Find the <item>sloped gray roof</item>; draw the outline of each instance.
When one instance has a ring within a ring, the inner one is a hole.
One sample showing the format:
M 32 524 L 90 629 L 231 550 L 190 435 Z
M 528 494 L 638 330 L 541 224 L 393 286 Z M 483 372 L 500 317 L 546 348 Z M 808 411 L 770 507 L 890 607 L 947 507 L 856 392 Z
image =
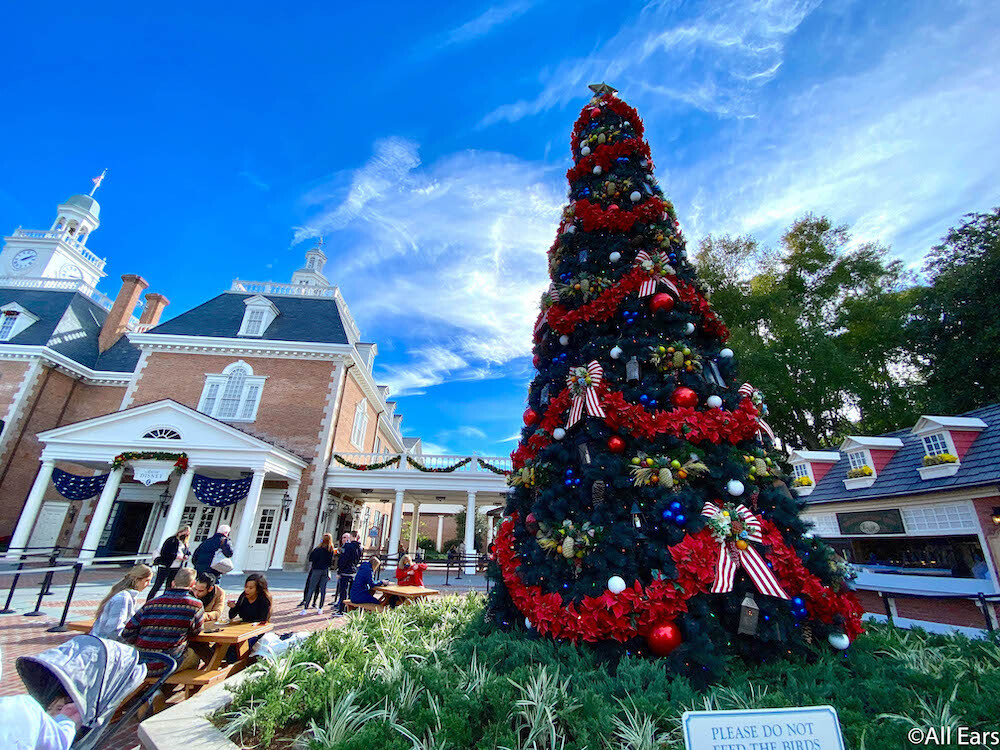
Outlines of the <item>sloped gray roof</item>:
M 329 298 L 312 298 L 225 292 L 147 332 L 151 334 L 185 335 L 232 338 L 237 336 L 246 309 L 245 300 L 255 296 L 265 296 L 279 311 L 277 318 L 268 326 L 263 335 L 253 339 L 343 344 L 349 343 L 335 299 Z
M 909 428 L 881 436 L 901 439 L 903 445 L 879 473 L 871 487 L 846 491 L 843 482 L 850 464 L 845 454 L 818 483 L 805 499 L 809 505 L 839 501 L 857 501 L 883 497 L 915 494 L 1000 483 L 1000 404 L 995 404 L 956 416 L 980 418 L 988 425 L 977 437 L 962 460 L 958 471 L 954 476 L 922 480 L 918 472 L 925 452 L 920 437 L 913 435 Z
M 14 301 L 40 319 L 7 342 L 0 342 L 0 352 L 6 344 L 36 346 L 46 346 L 88 368 L 104 371 L 133 372 L 141 352 L 123 337 L 104 354 L 98 352 L 98 338 L 101 327 L 108 314 L 106 310 L 82 294 L 72 291 L 6 288 L 0 286 L 0 306 Z

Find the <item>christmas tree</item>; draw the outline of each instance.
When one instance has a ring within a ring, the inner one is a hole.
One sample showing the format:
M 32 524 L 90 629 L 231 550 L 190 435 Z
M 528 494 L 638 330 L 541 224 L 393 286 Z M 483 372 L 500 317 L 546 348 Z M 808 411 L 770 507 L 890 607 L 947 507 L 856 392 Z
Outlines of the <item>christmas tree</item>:
M 671 668 L 704 682 L 720 672 L 729 653 L 757 661 L 825 647 L 845 648 L 860 631 L 860 606 L 844 584 L 845 566 L 797 515 L 801 507 L 788 489 L 759 392 L 736 379 L 733 352 L 724 346 L 729 333 L 698 284 L 674 210 L 653 177 L 653 162 L 638 113 L 600 83 L 575 124 L 571 140 L 574 165 L 568 172 L 569 201 L 548 256 L 551 281 L 534 332 L 534 366 L 521 440 L 514 454 L 508 502 L 494 548 L 494 588 L 488 616 L 500 626 L 573 642 L 590 642 L 613 653 L 641 653 L 665 657 Z

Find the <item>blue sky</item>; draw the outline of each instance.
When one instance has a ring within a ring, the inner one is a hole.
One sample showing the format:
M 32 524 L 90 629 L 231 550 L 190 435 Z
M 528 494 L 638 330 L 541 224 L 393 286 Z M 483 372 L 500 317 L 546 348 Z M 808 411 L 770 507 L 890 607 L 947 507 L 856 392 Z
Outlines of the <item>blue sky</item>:
M 0 231 L 49 226 L 57 205 L 107 166 L 110 176 L 98 193 L 104 222 L 89 244 L 110 262 L 103 291 L 113 296 L 121 273 L 138 272 L 170 298 L 169 317 L 227 289 L 232 278 L 287 280 L 318 233 L 326 235 L 329 277 L 342 288 L 366 339 L 379 343 L 378 373 L 400 400 L 405 435 L 421 435 L 430 450 L 501 455 L 513 448 L 530 374 L 530 332 L 546 277 L 545 257 L 565 198 L 570 129 L 595 80 L 610 81 L 644 117 L 660 183 L 675 204 L 691 248 L 707 233 L 748 232 L 771 244 L 792 219 L 810 210 L 852 225 L 857 240 L 878 240 L 912 264 L 964 213 L 1000 205 L 1000 34 L 1000 4 L 993 2 L 861 2 L 549 3 L 516 0 L 498 5 L 467 3 L 294 4 L 291 10 L 254 2 L 195 10 L 108 3 L 8 7 L 8 33 L 0 49 L 0 99 L 4 104 L 0 160 Z

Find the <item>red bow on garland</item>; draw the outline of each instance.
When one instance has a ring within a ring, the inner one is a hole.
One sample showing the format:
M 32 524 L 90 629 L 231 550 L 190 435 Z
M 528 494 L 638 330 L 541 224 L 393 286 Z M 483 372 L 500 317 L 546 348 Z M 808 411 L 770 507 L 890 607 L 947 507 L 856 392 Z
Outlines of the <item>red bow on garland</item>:
M 641 250 L 636 257 L 635 266 L 642 268 L 651 275 L 643 281 L 639 291 L 639 296 L 644 297 L 654 294 L 659 283 L 667 287 L 675 296 L 680 296 L 675 284 L 663 274 L 662 268 L 667 262 L 665 258 L 660 257 L 655 261 L 646 250 Z
M 571 427 L 580 419 L 585 405 L 589 416 L 604 418 L 606 415 L 598 396 L 598 389 L 603 379 L 603 369 L 595 359 L 585 367 L 578 367 L 573 370 L 567 380 L 568 386 L 573 396 L 573 400 L 568 419 L 567 428 Z
M 701 515 L 718 522 L 710 525 L 714 534 L 721 544 L 712 593 L 727 593 L 732 591 L 737 570 L 742 566 L 761 593 L 785 599 L 789 597 L 763 558 L 749 542 L 763 543 L 760 520 L 744 505 L 740 504 L 735 507 L 735 516 L 712 503 L 707 501 Z M 729 522 L 717 523 L 727 518 Z

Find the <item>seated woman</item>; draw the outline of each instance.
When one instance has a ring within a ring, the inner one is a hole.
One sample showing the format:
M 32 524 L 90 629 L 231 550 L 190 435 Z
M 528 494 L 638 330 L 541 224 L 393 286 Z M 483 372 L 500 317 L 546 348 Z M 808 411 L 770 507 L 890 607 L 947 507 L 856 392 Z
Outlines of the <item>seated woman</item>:
M 229 609 L 229 616 L 230 620 L 237 618 L 245 622 L 256 623 L 265 623 L 269 621 L 271 616 L 272 598 L 269 592 L 267 580 L 263 574 L 253 573 L 246 577 L 243 593 L 241 593 L 234 606 Z
M 112 640 L 118 640 L 125 626 L 136 612 L 137 606 L 137 596 L 151 584 L 153 572 L 151 568 L 142 563 L 133 567 L 124 577 L 114 584 L 99 606 L 90 634 L 96 636 Z
M 423 572 L 428 566 L 424 563 L 414 563 L 409 555 L 404 555 L 400 560 L 395 575 L 398 585 L 415 586 L 423 586 Z
M 360 565 L 355 575 L 350 589 L 349 598 L 353 604 L 382 604 L 381 600 L 377 599 L 371 592 L 372 587 L 383 585 L 382 581 L 373 579 L 381 567 L 380 559 L 373 555 Z

